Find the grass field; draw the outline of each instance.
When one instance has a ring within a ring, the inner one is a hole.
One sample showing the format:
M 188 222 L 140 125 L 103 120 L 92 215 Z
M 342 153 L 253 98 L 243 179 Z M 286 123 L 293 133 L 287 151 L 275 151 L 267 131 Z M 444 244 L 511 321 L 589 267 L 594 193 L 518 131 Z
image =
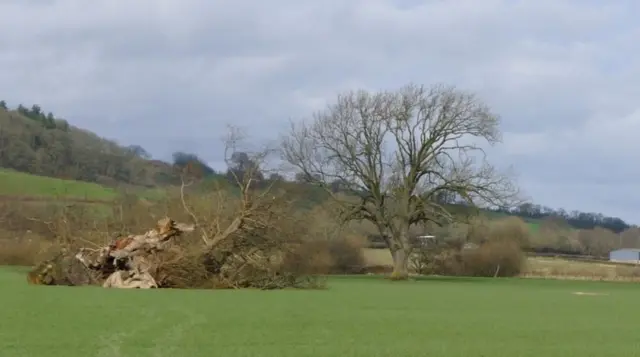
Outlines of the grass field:
M 124 192 L 134 193 L 139 197 L 152 200 L 157 200 L 165 197 L 166 192 L 160 188 L 151 189 L 134 187 L 126 190 L 119 190 L 94 183 L 71 180 L 66 180 L 29 174 L 6 169 L 0 169 L 0 200 L 9 201 L 34 202 L 70 201 L 92 203 L 109 204 Z
M 65 180 L 48 177 L 34 175 L 8 170 L 1 169 L 0 172 L 0 196 L 14 197 L 41 198 L 60 198 L 71 199 L 105 201 L 114 199 L 118 194 L 115 190 L 92 183 L 69 180 Z
M 640 286 L 622 283 L 496 279 L 451 279 L 437 278 L 395 283 L 375 277 L 343 277 L 330 279 L 327 291 L 250 291 L 104 290 L 100 288 L 80 288 L 28 286 L 20 270 L 4 268 L 0 270 L 1 301 L 0 350 L 3 356 L 19 357 L 152 356 L 296 356 L 449 356 L 463 357 L 486 356 L 609 357 L 638 355 L 639 349 L 635 311 L 640 295 Z M 575 295 L 576 292 L 597 293 L 601 295 Z

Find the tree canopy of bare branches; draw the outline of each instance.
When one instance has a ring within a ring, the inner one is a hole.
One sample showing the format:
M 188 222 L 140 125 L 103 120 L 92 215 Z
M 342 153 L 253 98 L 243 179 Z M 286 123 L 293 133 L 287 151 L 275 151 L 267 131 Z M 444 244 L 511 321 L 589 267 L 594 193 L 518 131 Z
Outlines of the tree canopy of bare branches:
M 369 92 L 362 90 L 339 94 L 336 102 L 314 114 L 311 120 L 293 124 L 282 142 L 282 152 L 285 160 L 304 175 L 309 182 L 325 187 L 341 205 L 345 219 L 363 219 L 373 222 L 386 241 L 394 260 L 394 278 L 402 279 L 408 277 L 408 259 L 412 251 L 408 234 L 410 226 L 424 222 L 433 222 L 441 225 L 455 220 L 442 197 L 453 197 L 459 202 L 472 206 L 492 205 L 497 206 L 509 206 L 518 195 L 518 190 L 510 176 L 500 172 L 487 162 L 482 144 L 492 145 L 501 141 L 498 116 L 473 94 L 442 85 L 435 85 L 430 88 L 409 84 L 396 91 Z M 345 195 L 335 194 L 329 187 L 337 181 L 352 194 Z

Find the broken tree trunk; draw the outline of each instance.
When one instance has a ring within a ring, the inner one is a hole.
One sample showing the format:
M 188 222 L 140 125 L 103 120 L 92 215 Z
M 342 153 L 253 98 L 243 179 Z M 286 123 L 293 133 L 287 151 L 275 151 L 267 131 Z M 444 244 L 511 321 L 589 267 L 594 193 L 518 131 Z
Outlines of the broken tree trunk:
M 183 233 L 193 231 L 194 226 L 177 223 L 168 217 L 158 221 L 156 227 L 141 235 L 130 235 L 116 240 L 111 244 L 96 250 L 92 249 L 81 248 L 76 255 L 63 254 L 51 260 L 42 263 L 29 273 L 28 280 L 31 284 L 52 285 L 85 285 L 94 284 L 100 280 L 104 280 L 102 286 L 106 288 L 158 288 L 157 283 L 150 272 L 151 267 L 145 257 L 164 249 L 166 244 L 170 239 Z M 73 268 L 74 274 L 64 274 Z

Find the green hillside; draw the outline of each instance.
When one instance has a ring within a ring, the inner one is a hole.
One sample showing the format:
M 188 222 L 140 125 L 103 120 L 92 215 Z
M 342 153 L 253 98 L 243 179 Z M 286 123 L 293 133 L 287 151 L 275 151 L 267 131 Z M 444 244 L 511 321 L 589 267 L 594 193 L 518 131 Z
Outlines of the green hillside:
M 70 180 L 66 180 L 29 174 L 6 169 L 0 170 L 0 195 L 7 199 L 19 199 L 24 200 L 47 199 L 77 200 L 96 201 L 110 201 L 117 197 L 118 194 L 115 189 L 106 187 L 93 183 Z
M 30 109 L 20 105 L 16 110 L 7 110 L 6 106 L 0 105 L 0 167 L 36 175 L 91 182 L 112 186 L 124 184 L 149 187 L 180 182 L 177 175 L 172 171 L 172 166 L 165 162 L 151 159 L 149 154 L 139 146 L 122 146 L 113 141 L 102 138 L 93 133 L 70 125 L 66 120 L 55 117 L 52 113 L 45 114 L 39 106 L 35 105 Z

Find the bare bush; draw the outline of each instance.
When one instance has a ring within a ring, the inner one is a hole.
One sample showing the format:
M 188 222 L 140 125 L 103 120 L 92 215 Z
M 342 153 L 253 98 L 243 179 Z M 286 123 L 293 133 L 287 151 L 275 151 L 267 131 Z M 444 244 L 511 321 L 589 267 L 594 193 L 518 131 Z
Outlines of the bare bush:
M 488 239 L 489 242 L 498 242 L 513 243 L 521 248 L 525 249 L 529 247 L 531 243 L 531 233 L 528 224 L 520 218 L 512 216 L 492 221 L 489 228 Z
M 21 237 L 5 239 L 0 239 L 0 265 L 28 266 L 32 266 L 36 264 L 47 254 L 52 247 L 53 244 L 42 239 L 38 236 L 33 234 L 28 234 Z
M 597 227 L 589 230 L 581 230 L 577 231 L 577 239 L 581 245 L 583 254 L 598 257 L 604 257 L 619 244 L 619 238 L 616 234 L 609 230 L 601 227 Z
M 640 228 L 632 227 L 620 233 L 619 232 L 617 248 L 640 248 Z
M 477 244 L 481 244 L 488 240 L 490 236 L 491 231 L 490 222 L 483 214 L 479 216 L 471 217 L 468 222 L 467 227 L 467 234 L 466 241 L 472 243 Z
M 305 274 L 319 274 L 321 275 L 328 274 L 332 271 L 333 261 L 327 246 L 328 241 L 308 241 L 301 244 L 286 255 L 283 260 L 283 267 L 289 271 L 296 271 Z
M 518 244 L 512 241 L 490 241 L 481 245 L 476 249 L 470 250 L 466 250 L 461 253 L 461 259 L 464 267 L 463 271 L 465 276 L 488 277 L 509 277 L 518 275 L 522 271 L 525 259 L 525 256 Z
M 480 217 L 470 220 L 466 233 L 469 245 L 460 240 L 451 240 L 447 242 L 440 242 L 434 246 L 425 246 L 418 250 L 412 257 L 412 265 L 416 272 L 422 274 L 478 276 L 513 276 L 519 274 L 523 266 L 525 257 L 522 248 L 527 246 L 530 240 L 528 227 L 522 220 L 508 218 L 492 222 Z
M 352 241 L 344 239 L 327 241 L 327 246 L 328 254 L 331 260 L 331 265 L 329 273 L 336 274 L 359 274 L 363 273 L 366 265 L 363 253 L 362 246 Z
M 456 242 L 447 244 L 443 243 L 427 247 L 422 247 L 412 254 L 411 265 L 412 268 L 416 273 L 424 275 L 447 275 L 452 276 L 463 275 L 464 269 L 461 254 L 462 244 Z

